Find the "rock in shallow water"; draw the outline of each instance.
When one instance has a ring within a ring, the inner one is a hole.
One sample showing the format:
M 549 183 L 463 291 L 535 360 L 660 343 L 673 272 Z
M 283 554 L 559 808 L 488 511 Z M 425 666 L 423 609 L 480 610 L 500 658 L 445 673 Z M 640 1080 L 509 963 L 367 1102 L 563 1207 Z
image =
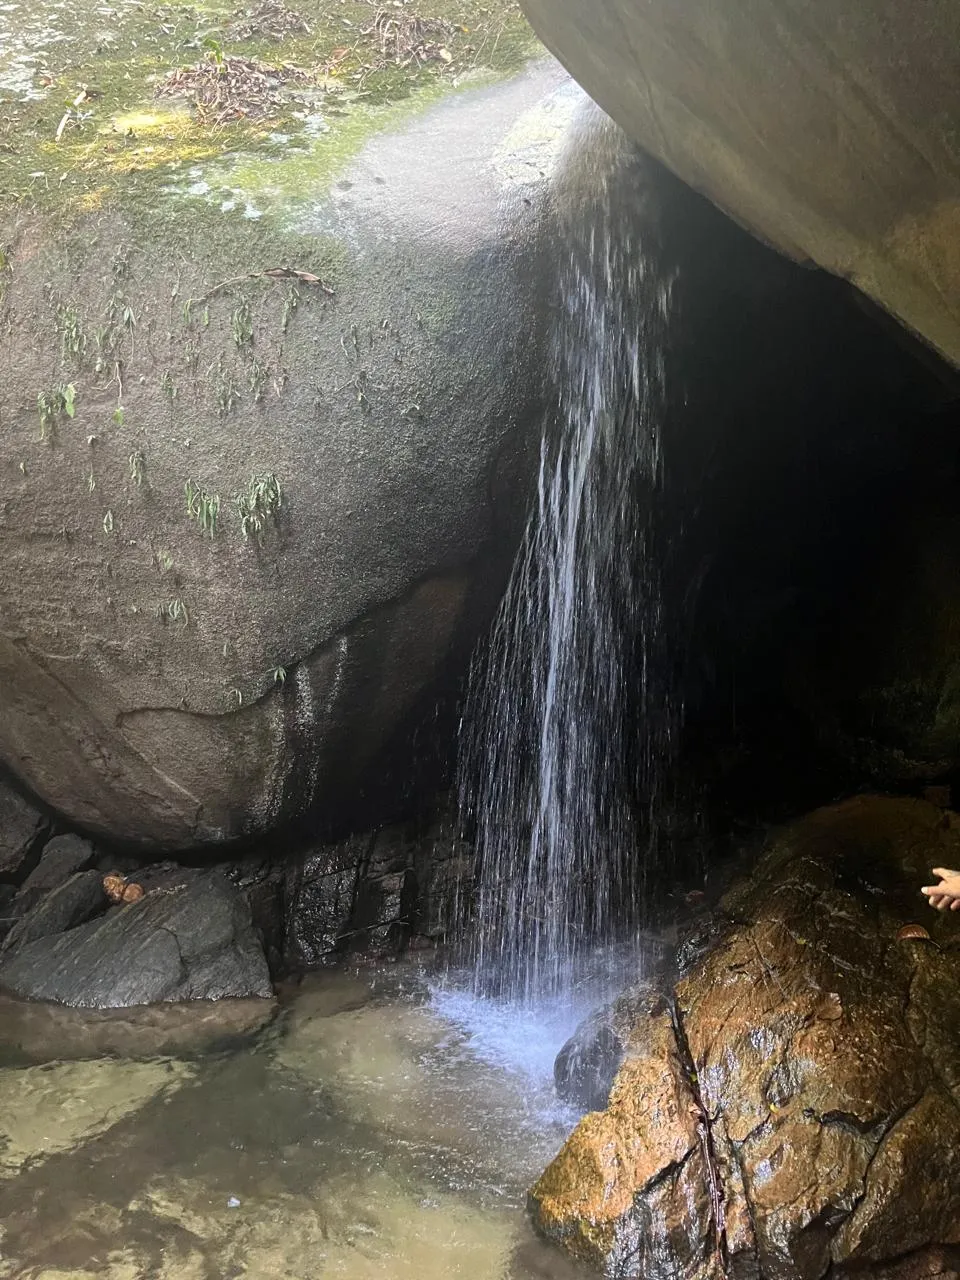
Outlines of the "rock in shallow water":
M 0 966 L 0 985 L 21 997 L 51 1001 L 77 1007 L 109 1008 L 158 1002 L 233 997 L 271 997 L 273 993 L 266 961 L 243 898 L 220 874 L 185 871 L 168 884 L 159 885 L 138 902 L 110 909 L 105 916 L 60 934 L 27 942 Z
M 918 910 L 918 892 L 932 865 L 958 865 L 960 840 L 938 809 L 918 801 L 862 797 L 814 813 L 776 837 L 751 880 L 723 900 L 728 925 L 718 945 L 692 963 L 670 997 L 671 1007 L 639 1014 L 605 1111 L 587 1115 L 530 1194 L 536 1224 L 577 1256 L 623 1278 L 770 1276 L 800 1280 L 882 1265 L 889 1276 L 908 1276 L 927 1265 L 956 1272 L 949 1248 L 960 1244 L 960 934 L 956 919 L 928 914 L 932 940 L 896 937 Z
M 236 1048 L 261 1031 L 278 1013 L 278 1001 L 259 998 L 178 1003 L 168 1002 L 147 1007 L 95 1009 L 78 1009 L 42 1002 L 17 1000 L 0 994 L 0 1067 L 12 1067 L 108 1057 L 149 1061 L 162 1057 L 192 1058 Z
M 0 945 L 0 953 L 12 953 L 28 943 L 66 931 L 88 920 L 102 908 L 105 902 L 103 879 L 99 872 L 92 870 L 72 874 L 64 883 L 53 889 L 15 923 Z M 15 898 L 12 909 L 18 906 Z
M 663 995 L 653 983 L 638 983 L 609 1006 L 602 1008 L 589 1016 L 562 1048 L 555 1062 L 554 1075 L 557 1092 L 561 1099 L 584 1110 L 600 1110 L 607 1106 L 613 1084 L 628 1052 L 635 1028 L 647 1026 L 647 1020 L 665 1007 Z

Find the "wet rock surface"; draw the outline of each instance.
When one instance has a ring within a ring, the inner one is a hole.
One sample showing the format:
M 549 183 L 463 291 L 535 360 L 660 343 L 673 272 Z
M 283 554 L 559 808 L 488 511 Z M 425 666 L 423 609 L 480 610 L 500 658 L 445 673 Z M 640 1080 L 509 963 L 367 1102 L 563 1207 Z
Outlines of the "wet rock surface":
M 611 1005 L 601 1008 L 584 1021 L 557 1056 L 554 1071 L 556 1089 L 561 1099 L 584 1110 L 601 1110 L 607 1106 L 615 1079 L 629 1051 L 636 1025 L 664 1008 L 664 997 L 659 985 L 652 983 L 641 983 L 625 993 Z
M 48 820 L 16 791 L 0 779 L 0 881 L 16 875 L 27 861 L 33 848 L 48 827 Z
M 403 950 L 432 947 L 442 940 L 453 916 L 452 909 L 457 889 L 472 874 L 472 850 L 455 836 L 455 815 L 447 809 L 432 823 L 393 824 L 308 853 L 285 870 L 285 910 L 284 967 L 296 971 L 313 969 L 351 954 L 372 958 L 392 956 Z
M 131 1040 L 120 1021 L 78 1020 L 77 1038 L 84 1043 L 148 1044 L 189 1043 L 195 1031 L 200 1042 L 241 1033 L 262 1021 L 261 1003 L 272 998 L 272 981 L 344 961 L 371 963 L 437 947 L 452 922 L 454 898 L 473 873 L 472 849 L 456 836 L 456 818 L 448 796 L 441 796 L 422 817 L 374 829 L 334 844 L 253 854 L 203 870 L 170 860 L 145 864 L 130 854 L 109 852 L 71 832 L 57 836 L 32 852 L 32 869 L 1 885 L 7 896 L 0 899 L 0 989 L 15 997 L 77 1008 L 107 1010 L 162 1002 L 201 1001 L 250 1002 L 252 1012 L 207 1010 L 209 1026 L 198 1028 L 199 1012 L 179 1019 L 168 1011 L 156 1014 L 163 1024 Z M 43 1038 L 44 1014 L 36 1014 L 28 1039 Z M 51 1010 L 47 1019 L 52 1029 L 67 1014 Z M 12 1038 L 0 1035 L 0 1052 Z
M 801 1280 L 879 1268 L 890 1278 L 958 1271 L 960 1230 L 960 931 L 956 918 L 933 914 L 918 895 L 931 866 L 960 864 L 957 818 L 923 801 L 861 797 L 816 812 L 774 837 L 751 878 L 728 893 L 721 903 L 721 937 L 705 951 L 689 950 L 690 964 L 663 1002 L 639 1006 L 605 1110 L 586 1116 L 530 1194 L 536 1225 L 577 1257 L 620 1277 L 780 1277 Z M 932 937 L 897 937 L 906 924 L 922 922 Z M 596 1024 L 609 1030 L 616 1017 Z
M 89 868 L 95 857 L 93 845 L 76 834 L 66 833 L 55 837 L 44 844 L 38 864 L 29 874 L 20 887 L 18 896 L 22 902 L 36 901 L 38 897 L 61 884 L 66 877 Z
M 107 1008 L 171 1001 L 252 997 L 271 998 L 273 991 L 267 964 L 244 898 L 220 873 L 175 869 L 158 878 L 139 901 L 113 907 L 99 918 L 57 934 L 22 941 L 0 964 L 0 985 L 17 996 L 81 1007 Z
M 64 932 L 86 921 L 101 911 L 104 905 L 103 877 L 95 870 L 77 872 L 44 896 L 32 909 L 27 911 L 12 927 L 0 946 L 0 954 L 14 951 L 30 942 Z M 16 898 L 12 906 L 17 907 Z

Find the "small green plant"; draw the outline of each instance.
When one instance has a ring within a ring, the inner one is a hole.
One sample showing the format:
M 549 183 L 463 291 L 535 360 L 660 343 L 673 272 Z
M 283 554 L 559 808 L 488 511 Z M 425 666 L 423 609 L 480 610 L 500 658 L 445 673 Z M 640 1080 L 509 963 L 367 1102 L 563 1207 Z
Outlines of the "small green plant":
M 112 419 L 115 425 L 122 426 L 124 422 L 125 413 L 123 408 L 121 405 L 117 405 L 112 414 Z
M 155 553 L 155 560 L 159 574 L 163 576 L 173 569 L 175 563 L 172 555 L 166 549 L 161 549 Z
M 267 370 L 255 358 L 251 363 L 248 375 L 248 383 L 255 403 L 261 403 L 268 378 Z
M 121 289 L 115 288 L 107 300 L 106 311 L 106 316 L 108 323 L 107 330 L 112 332 L 112 343 L 116 346 L 117 337 L 116 330 L 125 330 L 130 334 L 137 327 L 138 317 L 125 294 Z
M 97 483 L 95 475 L 91 467 L 88 475 L 87 482 L 88 488 L 88 492 L 92 493 L 95 491 Z
M 96 352 L 94 367 L 97 374 L 103 374 L 115 361 L 120 342 L 120 337 L 116 328 L 112 323 L 94 330 L 94 341 Z
M 41 391 L 37 398 L 37 406 L 40 423 L 40 439 L 45 440 L 49 438 L 58 419 L 62 416 L 72 419 L 76 412 L 76 387 L 71 383 L 52 390 Z
M 103 518 L 103 529 L 105 534 L 109 535 L 113 533 L 114 529 L 114 517 L 111 510 L 107 510 Z
M 232 317 L 232 334 L 236 347 L 241 348 L 253 342 L 253 323 L 250 305 L 248 299 L 242 299 L 234 311 Z
M 226 417 L 236 406 L 239 400 L 239 396 L 236 384 L 231 374 L 225 371 L 220 361 L 217 368 L 217 377 L 215 383 L 215 399 L 219 416 Z
M 73 307 L 61 305 L 58 309 L 57 316 L 57 326 L 61 339 L 61 354 L 64 361 L 71 359 L 78 363 L 82 361 L 86 348 L 86 339 L 77 310 Z
M 178 397 L 178 390 L 174 382 L 170 371 L 166 370 L 162 375 L 160 381 L 160 390 L 168 399 L 172 403 Z
M 131 480 L 135 483 L 138 488 L 143 486 L 144 479 L 145 457 L 142 451 L 137 450 L 129 455 L 129 472 Z
M 240 517 L 242 533 L 245 539 L 256 538 L 259 542 L 269 521 L 276 521 L 282 504 L 282 489 L 278 479 L 274 473 L 269 473 L 256 477 L 252 477 L 246 489 L 235 496 L 234 501 Z
M 287 673 L 285 667 L 279 666 L 274 668 L 271 674 L 275 684 L 284 684 L 287 677 Z
M 160 602 L 155 609 L 155 615 L 161 622 L 180 622 L 184 629 L 189 625 L 189 614 L 185 603 L 182 598 L 178 597 L 167 602 Z
M 291 285 L 284 301 L 281 320 L 281 331 L 285 334 L 287 331 L 293 315 L 300 303 L 300 293 L 296 286 Z
M 210 494 L 199 483 L 192 479 L 188 479 L 184 486 L 187 510 L 189 514 L 197 523 L 204 533 L 209 533 L 211 540 L 216 534 L 220 508 L 220 495 Z
M 206 51 L 209 59 L 220 72 L 223 73 L 225 60 L 221 42 L 215 36 L 207 34 L 202 41 L 202 46 Z
M 111 263 L 111 273 L 114 281 L 118 283 L 127 277 L 128 273 L 131 253 L 131 246 L 122 244 L 117 248 Z

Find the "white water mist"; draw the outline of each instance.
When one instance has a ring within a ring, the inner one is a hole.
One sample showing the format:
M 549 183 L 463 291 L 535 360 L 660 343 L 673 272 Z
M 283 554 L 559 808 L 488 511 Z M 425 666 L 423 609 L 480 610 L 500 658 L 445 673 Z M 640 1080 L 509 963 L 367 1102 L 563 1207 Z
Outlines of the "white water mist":
M 569 985 L 587 948 L 608 931 L 613 915 L 625 923 L 634 918 L 642 890 L 643 842 L 650 838 L 672 723 L 669 682 L 663 671 L 661 590 L 650 541 L 650 500 L 662 477 L 660 438 L 664 389 L 663 341 L 670 314 L 670 282 L 648 240 L 650 199 L 639 167 L 612 124 L 596 130 L 595 121 L 578 162 L 580 182 L 559 213 L 562 255 L 551 367 L 557 405 L 542 442 L 536 506 L 488 644 L 475 660 L 461 738 L 461 803 L 475 831 L 479 873 L 474 915 L 478 980 L 533 998 Z

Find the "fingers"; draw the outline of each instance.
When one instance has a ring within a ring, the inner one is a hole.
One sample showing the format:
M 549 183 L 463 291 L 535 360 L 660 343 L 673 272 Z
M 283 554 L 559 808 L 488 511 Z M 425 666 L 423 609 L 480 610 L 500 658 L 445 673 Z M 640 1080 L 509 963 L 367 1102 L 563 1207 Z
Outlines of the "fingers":
M 946 868 L 936 867 L 932 869 L 932 874 L 941 879 L 946 879 L 960 876 L 960 872 Z

